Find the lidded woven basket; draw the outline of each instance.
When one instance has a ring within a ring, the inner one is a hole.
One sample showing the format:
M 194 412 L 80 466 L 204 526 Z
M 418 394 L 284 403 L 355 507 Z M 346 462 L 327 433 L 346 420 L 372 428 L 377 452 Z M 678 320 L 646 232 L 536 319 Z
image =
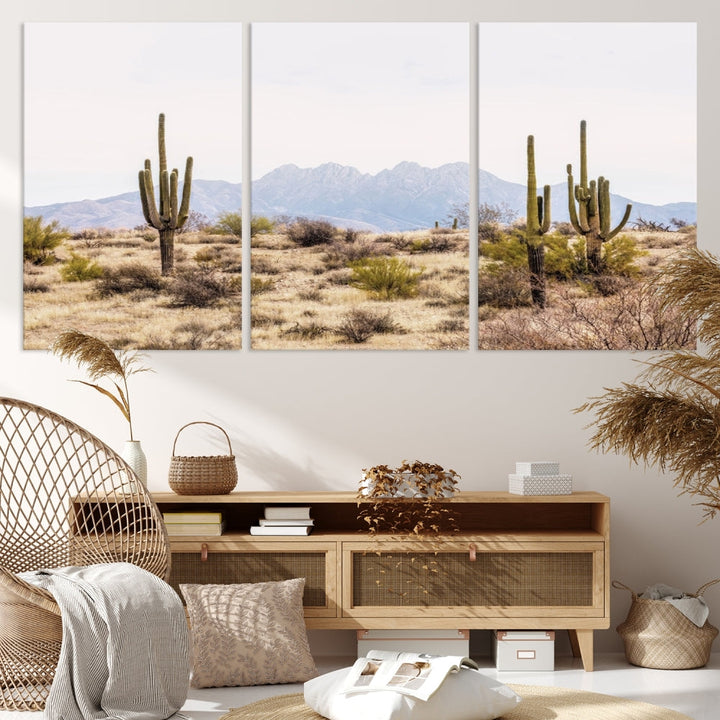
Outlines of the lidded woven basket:
M 215 495 L 228 494 L 235 488 L 238 479 L 236 463 L 229 437 L 225 430 L 214 423 L 203 421 L 195 421 L 185 425 L 178 430 L 174 440 L 168 480 L 171 490 L 180 495 Z M 209 425 L 220 430 L 227 440 L 229 455 L 199 456 L 176 456 L 176 448 L 179 435 L 187 427 L 199 424 Z
M 641 597 L 624 584 L 614 581 L 613 587 L 629 590 L 632 596 L 632 602 L 626 620 L 616 628 L 624 642 L 626 658 L 631 664 L 647 668 L 664 669 L 687 669 L 701 667 L 707 664 L 710 657 L 711 646 L 719 630 L 707 621 L 700 628 L 669 602 Z M 693 596 L 700 597 L 705 590 L 720 580 L 716 579 L 703 585 Z

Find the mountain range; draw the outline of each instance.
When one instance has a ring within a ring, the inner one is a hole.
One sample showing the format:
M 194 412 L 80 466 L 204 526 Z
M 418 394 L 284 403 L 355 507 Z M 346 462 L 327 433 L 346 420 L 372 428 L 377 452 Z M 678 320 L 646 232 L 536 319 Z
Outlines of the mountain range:
M 453 207 L 467 205 L 469 193 L 469 164 L 463 162 L 449 163 L 436 168 L 427 168 L 413 162 L 402 162 L 394 167 L 374 174 L 362 173 L 355 168 L 334 163 L 326 163 L 314 168 L 301 168 L 292 164 L 280 166 L 252 183 L 253 214 L 269 216 L 303 216 L 328 220 L 336 225 L 379 232 L 431 228 L 437 220 L 442 226 L 452 222 Z M 91 227 L 131 228 L 144 223 L 138 191 L 97 199 L 25 207 L 26 216 L 42 216 L 45 221 L 56 220 L 64 227 L 75 230 Z M 242 200 L 242 184 L 215 180 L 194 179 L 192 188 L 191 209 L 213 221 L 223 212 L 240 212 Z M 631 222 L 641 217 L 645 220 L 667 224 L 675 217 L 694 225 L 697 211 L 696 202 L 680 202 L 661 205 L 639 203 L 611 193 L 612 216 L 615 223 L 621 218 L 627 203 L 633 203 Z M 480 203 L 506 206 L 520 217 L 525 216 L 526 190 L 525 185 L 503 180 L 488 172 L 479 170 Z M 554 222 L 568 221 L 567 187 L 564 182 L 552 187 L 551 213 Z

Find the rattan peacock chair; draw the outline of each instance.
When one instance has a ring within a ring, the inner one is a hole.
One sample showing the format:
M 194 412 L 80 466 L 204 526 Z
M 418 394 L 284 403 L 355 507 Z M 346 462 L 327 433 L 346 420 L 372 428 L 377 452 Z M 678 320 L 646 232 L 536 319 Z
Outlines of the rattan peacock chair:
M 57 664 L 62 636 L 60 610 L 50 594 L 23 581 L 17 573 L 38 569 L 111 562 L 131 562 L 166 580 L 171 566 L 167 535 L 160 513 L 141 482 L 119 455 L 77 424 L 47 409 L 19 400 L 0 397 L 0 710 L 43 710 Z

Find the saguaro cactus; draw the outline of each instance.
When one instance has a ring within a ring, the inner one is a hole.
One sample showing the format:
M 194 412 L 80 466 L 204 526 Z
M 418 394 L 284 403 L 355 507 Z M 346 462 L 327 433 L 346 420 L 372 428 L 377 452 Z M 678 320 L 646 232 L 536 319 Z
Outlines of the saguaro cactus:
M 548 231 L 551 223 L 550 203 L 551 195 L 550 185 L 544 185 L 543 196 L 537 195 L 537 188 L 534 151 L 534 137 L 530 134 L 527 139 L 527 206 L 526 229 L 525 233 L 528 259 L 528 265 L 530 272 L 531 294 L 533 303 L 536 307 L 545 308 L 546 304 L 546 287 L 544 265 L 544 258 L 545 248 L 542 236 Z
M 616 236 L 629 220 L 632 205 L 628 203 L 622 220 L 615 228 L 611 230 L 611 217 L 609 180 L 600 175 L 596 181 L 592 179 L 588 184 L 586 122 L 582 119 L 580 129 L 580 185 L 574 185 L 571 163 L 567 165 L 568 181 L 568 196 L 570 220 L 576 232 L 585 237 L 588 268 L 593 274 L 601 273 L 601 256 L 602 244 Z
M 165 115 L 160 113 L 158 123 L 159 181 L 158 185 L 160 203 L 158 208 L 155 199 L 150 160 L 146 158 L 143 169 L 139 171 L 139 184 L 142 207 L 146 222 L 158 231 L 160 240 L 161 262 L 161 275 L 168 275 L 172 273 L 174 265 L 174 234 L 187 220 L 189 213 L 189 204 L 191 189 L 193 158 L 188 156 L 186 163 L 181 202 L 178 207 L 178 170 L 174 169 L 168 174 L 165 144 Z

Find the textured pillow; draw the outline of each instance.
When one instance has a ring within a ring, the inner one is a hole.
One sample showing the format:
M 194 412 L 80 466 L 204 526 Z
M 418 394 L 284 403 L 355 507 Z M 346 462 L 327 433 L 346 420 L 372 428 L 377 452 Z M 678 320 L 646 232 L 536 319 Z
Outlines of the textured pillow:
M 469 668 L 462 668 L 456 673 L 449 674 L 440 686 L 427 701 L 389 690 L 378 690 L 348 694 L 339 693 L 350 667 L 309 680 L 304 686 L 305 703 L 318 713 L 331 720 L 440 720 L 492 720 L 513 709 L 522 699 L 505 685 Z
M 298 682 L 303 682 L 318 674 L 310 652 L 304 619 L 302 601 L 305 579 L 299 578 L 285 581 L 228 585 L 198 584 L 181 584 L 180 588 L 186 600 L 192 632 L 193 671 L 192 682 L 193 687 L 241 686 Z

